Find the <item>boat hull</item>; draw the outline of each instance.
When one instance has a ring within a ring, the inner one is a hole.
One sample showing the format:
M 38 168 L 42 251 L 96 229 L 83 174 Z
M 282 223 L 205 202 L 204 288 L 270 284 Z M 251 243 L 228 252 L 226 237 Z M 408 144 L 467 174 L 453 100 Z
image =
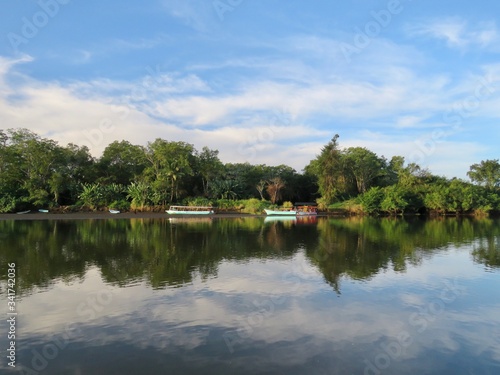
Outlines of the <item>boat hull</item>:
M 286 211 L 272 210 L 264 209 L 265 213 L 270 216 L 295 216 L 297 215 L 297 211 Z
M 166 210 L 167 214 L 174 215 L 205 215 L 214 214 L 214 211 L 185 211 L 179 210 L 181 211 L 173 210 Z

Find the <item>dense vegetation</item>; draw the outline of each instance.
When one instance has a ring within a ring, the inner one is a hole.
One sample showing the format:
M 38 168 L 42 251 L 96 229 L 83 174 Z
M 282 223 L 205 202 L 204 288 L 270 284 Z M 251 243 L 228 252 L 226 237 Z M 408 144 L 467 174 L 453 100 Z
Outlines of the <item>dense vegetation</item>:
M 399 214 L 410 212 L 457 213 L 487 214 L 500 208 L 500 165 L 498 160 L 487 160 L 471 166 L 468 174 L 472 182 L 436 176 L 412 163 L 406 165 L 403 157 L 395 156 L 389 161 L 362 147 L 340 149 L 337 135 L 322 149 L 320 154 L 306 166 L 302 174 L 285 165 L 273 166 L 244 163 L 223 163 L 218 156 L 218 151 L 205 147 L 199 152 L 192 144 L 157 139 L 144 146 L 134 145 L 127 141 L 115 141 L 106 147 L 101 157 L 94 158 L 87 147 L 71 144 L 63 147 L 26 129 L 10 129 L 0 132 L 0 213 L 42 207 L 98 210 L 108 208 L 142 210 L 161 209 L 172 203 L 199 205 L 214 205 L 222 209 L 242 209 L 246 212 L 261 212 L 263 208 L 285 202 L 317 200 L 321 208 L 340 208 L 351 212 L 374 214 L 378 213 Z
M 321 150 L 320 155 L 305 168 L 306 173 L 316 176 L 321 197 L 317 200 L 323 207 L 332 206 L 332 202 L 339 202 L 332 207 L 342 207 L 353 212 L 373 214 L 381 213 L 390 214 L 417 213 L 429 212 L 436 214 L 471 214 L 484 215 L 500 209 L 500 164 L 498 160 L 487 160 L 471 166 L 468 175 L 473 183 L 456 178 L 450 179 L 434 175 L 427 170 L 414 163 L 406 165 L 403 156 L 393 156 L 390 161 L 365 148 L 355 147 L 341 150 L 338 145 L 338 134 Z

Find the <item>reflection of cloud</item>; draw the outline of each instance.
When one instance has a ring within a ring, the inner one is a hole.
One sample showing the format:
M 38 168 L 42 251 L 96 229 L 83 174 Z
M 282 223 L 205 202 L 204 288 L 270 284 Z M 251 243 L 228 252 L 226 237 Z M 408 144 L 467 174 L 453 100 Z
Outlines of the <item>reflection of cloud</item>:
M 322 373 L 362 373 L 366 361 L 372 361 L 389 345 L 395 345 L 404 332 L 412 341 L 391 364 L 391 371 L 397 373 L 418 369 L 432 373 L 449 370 L 445 364 L 456 358 L 471 360 L 475 369 L 500 362 L 499 336 L 500 306 L 494 299 L 484 304 L 493 279 L 478 282 L 483 274 L 477 267 L 470 267 L 469 248 L 458 249 L 441 249 L 424 258 L 420 266 L 409 266 L 405 274 L 383 269 L 366 283 L 343 279 L 343 292 L 340 297 L 325 283 L 322 275 L 308 260 L 302 250 L 288 259 L 249 259 L 244 262 L 226 260 L 218 264 L 218 277 L 204 281 L 195 276 L 192 282 L 181 287 L 152 291 L 145 283 L 128 288 L 111 288 L 103 283 L 97 268 L 89 268 L 81 282 L 72 284 L 56 283 L 49 291 L 24 298 L 22 302 L 24 348 L 31 350 L 64 336 L 64 327 L 70 324 L 80 328 L 80 334 L 71 337 L 71 344 L 63 351 L 54 368 L 70 360 L 77 349 L 80 357 L 74 364 L 86 369 L 90 364 L 80 359 L 91 357 L 111 368 L 113 364 L 104 355 L 114 358 L 114 362 L 129 363 L 138 356 L 152 367 L 167 365 L 182 372 L 188 369 L 198 371 L 207 366 L 215 370 L 234 369 L 238 373 L 266 371 L 298 373 L 305 368 Z M 441 297 L 443 281 L 458 274 L 458 284 L 469 290 L 443 305 L 437 313 L 429 313 L 430 306 Z M 99 290 L 111 290 L 106 304 L 90 303 Z M 92 316 L 78 307 L 82 302 L 93 311 Z M 230 352 L 226 344 L 228 337 L 235 352 Z M 418 314 L 419 323 L 415 324 L 414 314 Z M 477 310 L 476 306 L 484 306 L 486 310 Z

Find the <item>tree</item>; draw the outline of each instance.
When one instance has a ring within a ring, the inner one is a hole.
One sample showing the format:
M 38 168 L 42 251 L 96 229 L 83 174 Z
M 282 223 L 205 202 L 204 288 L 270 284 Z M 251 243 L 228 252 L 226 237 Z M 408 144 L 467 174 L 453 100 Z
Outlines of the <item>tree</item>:
M 359 147 L 351 147 L 346 150 L 344 154 L 344 162 L 347 169 L 352 175 L 356 183 L 357 190 L 359 194 L 363 194 L 368 188 L 372 186 L 373 181 L 378 177 L 382 176 L 385 167 L 385 163 L 384 159 L 380 158 L 373 152 L 365 148 Z
M 274 204 L 279 200 L 281 199 L 281 191 L 286 185 L 284 181 L 279 177 L 275 177 L 268 181 L 267 187 L 266 189 L 268 194 L 269 194 L 271 202 Z
M 467 174 L 472 181 L 489 189 L 500 187 L 500 164 L 498 159 L 493 160 L 488 160 L 482 161 L 478 164 L 473 164 Z
M 339 136 L 337 133 L 328 144 L 323 147 L 320 154 L 306 166 L 305 170 L 308 174 L 316 176 L 319 191 L 323 198 L 329 203 L 341 192 L 345 191 L 346 185 L 342 155 L 337 142 Z
M 27 201 L 35 205 L 40 206 L 47 205 L 50 201 L 50 182 L 52 174 L 63 167 L 64 161 L 62 149 L 55 141 L 48 139 L 42 138 L 28 129 L 9 129 L 9 152 L 10 166 L 14 172 L 11 176 L 19 188 L 17 189 L 19 193 L 25 197 Z
M 150 164 L 144 171 L 149 180 L 153 183 L 154 191 L 161 191 L 170 190 L 170 203 L 179 198 L 179 188 L 184 183 L 187 176 L 193 176 L 195 162 L 194 149 L 193 145 L 183 142 L 171 142 L 158 138 L 153 142 L 148 144 L 146 152 L 146 158 Z
M 258 184 L 256 185 L 256 189 L 257 189 L 261 198 L 261 200 L 265 200 L 263 193 L 266 187 L 267 182 L 264 180 L 260 180 Z
M 213 181 L 221 175 L 224 167 L 218 156 L 219 152 L 218 150 L 211 150 L 207 147 L 203 147 L 202 152 L 197 155 L 197 167 L 198 171 L 202 178 L 203 194 L 208 197 L 211 182 Z
M 133 181 L 142 173 L 146 166 L 146 160 L 144 148 L 140 146 L 131 144 L 130 142 L 124 140 L 122 141 L 115 141 L 107 146 L 98 162 L 97 168 L 98 168 L 100 176 L 100 180 L 106 183 L 114 183 L 126 185 L 130 184 Z

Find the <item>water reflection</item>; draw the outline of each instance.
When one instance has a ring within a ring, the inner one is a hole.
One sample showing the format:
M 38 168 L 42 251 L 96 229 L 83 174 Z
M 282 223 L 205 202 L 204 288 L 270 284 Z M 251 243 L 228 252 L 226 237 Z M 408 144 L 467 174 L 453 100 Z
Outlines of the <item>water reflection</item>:
M 2 268 L 9 262 L 17 263 L 19 306 L 23 319 L 19 358 L 26 371 L 48 374 L 133 374 L 137 373 L 230 374 L 421 374 L 442 374 L 497 373 L 500 365 L 499 221 L 459 219 L 431 220 L 372 219 L 368 218 L 334 219 L 320 217 L 313 220 L 269 221 L 259 218 L 168 220 L 151 219 L 66 221 L 0 221 Z M 48 347 L 58 348 L 54 359 L 44 354 Z
M 34 287 L 46 287 L 58 279 L 69 281 L 81 279 L 89 267 L 96 265 L 107 282 L 122 286 L 144 279 L 154 288 L 190 283 L 197 273 L 204 279 L 217 276 L 218 265 L 224 260 L 266 259 L 275 257 L 287 259 L 303 247 L 309 259 L 323 274 L 326 280 L 340 293 L 338 280 L 343 276 L 361 280 L 367 279 L 388 268 L 403 272 L 409 265 L 417 265 L 425 258 L 451 244 L 456 245 L 471 244 L 474 261 L 492 267 L 500 267 L 500 225 L 494 220 L 449 219 L 433 220 L 413 220 L 361 218 L 333 219 L 315 218 L 270 221 L 257 218 L 221 219 L 154 219 L 63 221 L 0 221 L 0 232 L 3 236 L 0 259 L 5 276 L 7 261 L 20 263 L 18 286 L 21 293 L 28 293 Z

